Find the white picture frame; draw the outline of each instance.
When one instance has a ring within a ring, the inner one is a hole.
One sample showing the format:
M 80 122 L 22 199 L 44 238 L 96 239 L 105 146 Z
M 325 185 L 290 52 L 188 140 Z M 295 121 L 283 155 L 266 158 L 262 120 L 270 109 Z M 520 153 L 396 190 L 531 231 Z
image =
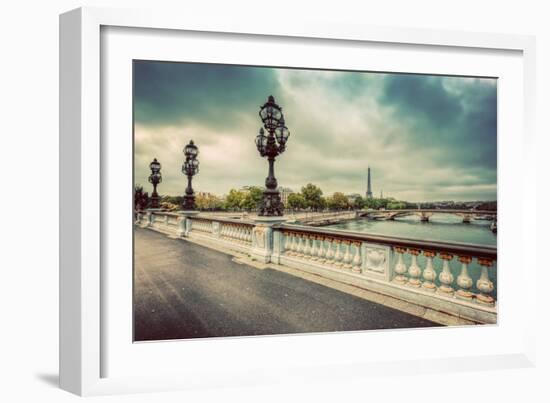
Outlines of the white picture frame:
M 254 38 L 256 42 L 286 40 L 295 41 L 324 40 L 336 47 L 348 44 L 375 43 L 382 47 L 393 45 L 443 49 L 469 49 L 481 54 L 495 52 L 514 52 L 521 59 L 521 75 L 514 78 L 521 81 L 523 91 L 520 121 L 515 121 L 522 133 L 519 139 L 522 167 L 515 178 L 525 186 L 535 169 L 534 160 L 527 157 L 534 146 L 533 119 L 535 79 L 534 74 L 535 40 L 530 36 L 374 27 L 304 21 L 299 23 L 287 22 L 216 20 L 149 10 L 116 10 L 97 8 L 82 8 L 60 15 L 60 363 L 60 384 L 62 388 L 80 395 L 129 393 L 216 386 L 239 386 L 273 382 L 289 382 L 298 375 L 303 379 L 334 379 L 334 371 L 341 377 L 350 375 L 398 374 L 463 370 L 528 367 L 534 364 L 535 295 L 533 291 L 518 290 L 515 297 L 525 313 L 520 321 L 513 315 L 479 337 L 501 337 L 501 329 L 511 329 L 508 334 L 515 342 L 486 354 L 461 355 L 459 349 L 450 353 L 437 351 L 433 354 L 388 354 L 388 359 L 372 360 L 352 348 L 367 340 L 388 345 L 387 336 L 380 332 L 353 332 L 349 334 L 325 336 L 321 339 L 316 335 L 252 338 L 238 340 L 190 342 L 197 353 L 184 362 L 175 362 L 157 376 L 124 374 L 124 368 L 111 376 L 104 363 L 113 353 L 112 344 L 105 334 L 106 318 L 111 315 L 102 271 L 109 245 L 102 236 L 103 210 L 107 204 L 105 172 L 107 154 L 102 143 L 102 91 L 109 91 L 102 79 L 102 28 L 165 30 L 224 35 L 242 35 Z M 503 226 L 504 241 L 515 244 L 515 254 L 502 250 L 510 265 L 519 260 L 522 278 L 536 278 L 535 254 L 524 253 L 533 242 L 535 221 L 533 211 L 519 211 L 520 223 L 511 223 L 507 231 L 507 220 L 499 217 L 499 232 Z M 266 343 L 303 352 L 286 361 L 253 362 L 266 351 Z M 353 355 L 353 359 L 340 361 L 329 354 L 321 360 L 307 347 L 319 341 L 329 351 L 343 342 L 350 347 L 341 351 Z M 246 346 L 252 358 L 227 366 L 221 358 L 228 347 L 228 342 L 234 348 Z M 164 343 L 162 350 L 155 347 L 143 354 L 164 354 L 179 347 L 177 343 Z M 405 337 L 414 338 L 414 334 L 402 331 L 392 333 L 390 338 L 406 343 Z M 499 151 L 499 162 L 515 152 L 499 138 L 505 149 Z M 465 329 L 448 329 L 458 338 L 466 336 Z M 192 373 L 185 371 L 190 365 L 200 368 Z M 507 209 L 499 205 L 499 215 L 506 214 Z M 518 195 L 520 203 L 529 195 Z M 253 371 L 257 366 L 262 366 L 263 372 Z M 199 352 L 216 352 L 208 356 Z M 502 171 L 499 165 L 499 187 Z

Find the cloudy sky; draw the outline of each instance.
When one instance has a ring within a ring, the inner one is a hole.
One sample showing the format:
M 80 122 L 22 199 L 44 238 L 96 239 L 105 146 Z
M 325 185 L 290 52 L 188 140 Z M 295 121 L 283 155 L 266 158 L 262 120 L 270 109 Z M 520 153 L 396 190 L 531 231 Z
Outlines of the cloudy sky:
M 366 194 L 367 166 L 371 167 L 373 193 L 410 201 L 455 200 L 496 200 L 497 83 L 495 79 L 486 79 L 421 75 L 323 71 L 202 64 L 135 61 L 134 69 L 135 182 L 148 187 L 149 163 L 155 156 L 162 164 L 163 183 L 159 187 L 159 194 L 180 195 L 187 184 L 181 170 L 184 147 L 192 138 L 200 149 L 200 173 L 194 179 L 194 189 L 221 195 L 246 185 L 263 185 L 267 172 L 267 161 L 259 156 L 254 141 L 261 124 L 258 114 L 259 108 L 271 93 L 281 107 L 291 134 L 284 154 L 277 158 L 275 173 L 280 185 L 299 191 L 304 184 L 313 183 L 321 187 L 325 195 L 337 192 Z

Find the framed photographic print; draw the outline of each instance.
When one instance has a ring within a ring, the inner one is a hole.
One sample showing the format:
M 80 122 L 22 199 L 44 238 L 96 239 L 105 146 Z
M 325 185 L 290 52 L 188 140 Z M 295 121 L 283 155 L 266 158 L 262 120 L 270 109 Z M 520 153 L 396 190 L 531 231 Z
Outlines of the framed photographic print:
M 529 315 L 534 299 L 528 289 L 513 286 L 535 276 L 524 241 L 530 230 L 520 206 L 528 196 L 519 191 L 534 165 L 524 158 L 530 146 L 530 96 L 533 90 L 533 39 L 521 36 L 424 31 L 335 25 L 267 25 L 220 23 L 150 12 L 80 9 L 61 15 L 61 213 L 60 378 L 62 387 L 77 394 L 99 394 L 262 383 L 274 376 L 285 381 L 297 375 L 328 380 L 330 372 L 369 374 L 529 366 L 533 357 Z

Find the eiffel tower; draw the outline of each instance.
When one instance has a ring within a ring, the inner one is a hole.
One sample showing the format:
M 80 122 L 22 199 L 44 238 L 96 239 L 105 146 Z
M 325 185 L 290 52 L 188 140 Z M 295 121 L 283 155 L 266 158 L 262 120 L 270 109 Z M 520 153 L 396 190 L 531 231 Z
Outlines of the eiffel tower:
M 366 196 L 367 198 L 371 198 L 373 197 L 371 185 L 371 174 L 370 167 L 368 167 L 368 180 Z

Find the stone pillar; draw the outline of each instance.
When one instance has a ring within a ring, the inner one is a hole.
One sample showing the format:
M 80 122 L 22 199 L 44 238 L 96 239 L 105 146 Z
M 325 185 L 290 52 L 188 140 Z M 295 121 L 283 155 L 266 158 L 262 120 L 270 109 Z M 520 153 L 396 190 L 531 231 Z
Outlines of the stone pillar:
M 177 218 L 178 223 L 177 236 L 180 237 L 184 237 L 186 232 L 186 217 L 181 216 Z
M 149 210 L 147 210 L 145 214 L 146 214 L 146 219 L 144 224 L 144 228 L 148 228 L 153 226 L 154 218 L 154 217 L 153 213 Z
M 283 232 L 279 230 L 275 230 L 271 229 L 272 231 L 273 247 L 270 261 L 271 263 L 280 264 L 281 255 L 283 255 L 285 251 L 285 244 L 287 241 Z M 287 233 L 287 237 L 290 235 Z
M 188 237 L 191 231 L 192 227 L 192 222 L 191 218 L 199 214 L 199 211 L 182 211 L 178 212 L 182 215 L 183 222 L 180 226 L 180 231 L 182 230 L 183 231 L 181 236 L 186 237 Z
M 274 263 L 279 263 L 280 256 L 282 252 L 281 249 L 283 247 L 282 242 L 281 231 L 273 231 L 273 226 L 286 221 L 286 218 L 278 216 L 260 216 L 254 219 L 255 225 L 252 231 L 252 240 L 251 259 L 259 261 L 264 263 L 268 263 L 272 261 L 272 254 L 274 254 L 274 245 L 276 241 L 276 251 L 274 259 Z M 274 232 L 278 234 L 274 240 Z

